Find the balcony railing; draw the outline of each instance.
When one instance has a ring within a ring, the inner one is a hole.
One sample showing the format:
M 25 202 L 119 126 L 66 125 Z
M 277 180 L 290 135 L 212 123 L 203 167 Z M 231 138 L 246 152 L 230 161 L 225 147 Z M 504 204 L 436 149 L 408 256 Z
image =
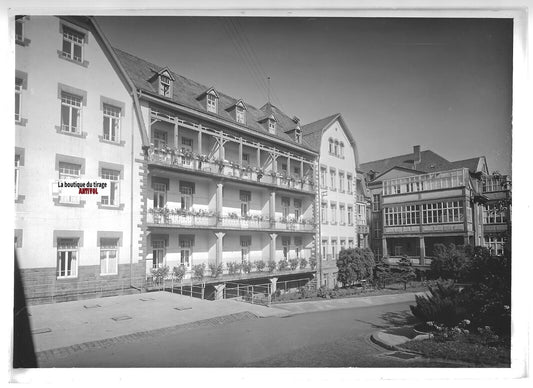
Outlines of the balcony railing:
M 149 209 L 147 216 L 147 224 L 178 225 L 182 227 L 217 227 L 241 229 L 276 230 L 303 231 L 314 231 L 315 225 L 311 220 L 305 220 L 297 221 L 293 219 L 288 219 L 272 220 L 268 217 L 264 216 L 259 216 L 241 217 L 234 215 L 219 217 L 213 212 L 200 210 L 196 213 L 179 209 L 158 208 L 156 209 Z
M 385 196 L 433 190 L 446 189 L 465 186 L 468 178 L 468 170 L 465 168 L 455 170 L 433 173 L 394 179 L 384 180 L 382 189 L 384 197 Z
M 231 177 L 252 182 L 258 182 L 276 185 L 280 187 L 306 191 L 310 192 L 314 191 L 314 183 L 312 179 L 299 176 L 290 176 L 283 172 L 266 171 L 259 167 L 247 165 L 241 165 L 237 162 L 228 161 L 214 158 L 210 158 L 206 155 L 198 154 L 184 150 L 179 150 L 169 147 L 164 149 L 162 148 L 150 147 L 148 151 L 148 161 L 158 163 L 177 168 L 198 171 Z

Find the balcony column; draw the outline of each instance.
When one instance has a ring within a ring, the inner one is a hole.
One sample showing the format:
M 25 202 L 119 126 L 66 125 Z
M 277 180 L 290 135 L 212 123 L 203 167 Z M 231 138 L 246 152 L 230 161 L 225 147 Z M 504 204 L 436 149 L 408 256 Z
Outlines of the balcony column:
M 243 140 L 241 137 L 239 140 L 239 165 L 242 166 L 243 162 Z
M 288 176 L 291 176 L 291 159 L 288 155 L 287 157 L 287 172 Z
M 198 132 L 198 154 L 203 154 L 202 149 L 202 129 L 200 128 Z
M 219 135 L 221 136 L 217 139 L 219 144 L 219 159 L 224 160 L 225 156 L 224 147 L 224 141 L 222 137 L 222 135 Z
M 425 249 L 425 239 L 422 235 L 420 238 L 419 236 L 420 254 L 420 265 L 425 265 L 425 254 L 426 256 Z
M 269 208 L 269 217 L 272 223 L 273 222 L 275 221 L 275 213 L 276 197 L 276 193 L 273 189 L 270 193 Z
M 217 237 L 216 246 L 216 265 L 218 265 L 222 263 L 223 255 L 223 238 L 226 234 L 223 232 L 216 232 L 215 235 Z
M 278 235 L 274 233 L 271 233 L 270 236 L 271 240 L 270 245 L 270 260 L 275 260 L 276 258 L 276 239 Z
M 180 149 L 179 144 L 178 124 L 177 119 L 175 119 L 175 120 L 174 125 L 174 133 L 175 137 L 174 146 L 175 148 Z
M 261 165 L 260 154 L 260 150 L 259 145 L 256 151 L 257 163 L 257 167 L 259 168 L 263 167 Z
M 223 205 L 223 183 L 221 182 L 217 184 L 216 199 L 216 212 L 218 217 L 222 217 Z
M 387 239 L 384 237 L 382 237 L 382 252 L 383 257 L 384 257 L 388 256 Z

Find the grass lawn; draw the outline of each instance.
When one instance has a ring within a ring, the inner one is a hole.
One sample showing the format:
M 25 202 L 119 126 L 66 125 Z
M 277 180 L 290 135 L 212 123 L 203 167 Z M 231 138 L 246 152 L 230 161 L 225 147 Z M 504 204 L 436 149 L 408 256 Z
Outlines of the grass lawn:
M 415 340 L 407 342 L 400 346 L 405 349 L 418 352 L 429 358 L 437 358 L 449 360 L 458 360 L 476 364 L 482 366 L 510 367 L 510 348 L 503 346 L 490 346 L 478 343 L 474 340 L 475 336 L 471 335 L 469 340 L 466 338 L 442 342 L 433 339 L 423 340 Z

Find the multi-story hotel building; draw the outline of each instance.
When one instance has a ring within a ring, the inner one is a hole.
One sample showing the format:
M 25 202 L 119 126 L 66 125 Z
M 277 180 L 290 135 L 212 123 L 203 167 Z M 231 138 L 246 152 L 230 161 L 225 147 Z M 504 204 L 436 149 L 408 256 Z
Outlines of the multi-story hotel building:
M 483 203 L 488 199 L 483 195 L 483 182 L 488 173 L 485 157 L 481 157 L 451 162 L 429 150 L 420 152 L 420 146 L 414 146 L 414 153 L 361 164 L 360 168 L 366 173 L 369 188 L 372 193 L 371 231 L 372 237 L 372 248 L 378 257 L 389 257 L 393 263 L 396 257 L 409 256 L 414 264 L 427 266 L 435 244 L 441 243 L 446 244 L 453 243 L 457 245 L 484 245 Z
M 105 294 L 105 290 L 137 288 L 144 277 L 144 264 L 139 248 L 141 215 L 141 165 L 134 162 L 133 157 L 141 154 L 143 143 L 149 144 L 139 119 L 140 108 L 131 97 L 133 87 L 121 71 L 112 49 L 90 17 L 43 17 L 33 16 L 16 18 L 15 132 L 15 249 L 27 295 L 30 300 L 63 300 L 71 295 L 91 293 Z M 53 183 L 61 179 L 72 179 L 84 182 L 105 179 L 111 186 L 108 195 L 66 196 L 53 189 Z
M 328 287 L 336 286 L 337 270 L 336 262 L 340 250 L 347 248 L 360 247 L 365 247 L 365 236 L 368 232 L 366 221 L 366 204 L 364 182 L 357 179 L 356 168 L 358 158 L 356 144 L 350 131 L 340 114 L 336 114 L 303 126 L 302 125 L 303 139 L 319 151 L 319 177 L 320 193 L 319 204 L 320 208 L 319 219 L 320 246 L 319 250 L 321 259 L 322 284 Z
M 488 248 L 495 254 L 500 255 L 504 253 L 504 244 L 510 240 L 511 234 L 511 181 L 509 176 L 498 174 L 492 174 L 483 177 L 482 187 L 483 193 L 487 200 L 483 210 L 483 231 L 484 245 Z

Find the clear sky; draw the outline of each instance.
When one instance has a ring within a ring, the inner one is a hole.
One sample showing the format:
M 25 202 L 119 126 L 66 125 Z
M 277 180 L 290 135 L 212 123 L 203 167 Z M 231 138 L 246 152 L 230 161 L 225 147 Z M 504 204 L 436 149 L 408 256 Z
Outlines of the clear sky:
M 512 53 L 513 27 L 511 19 L 406 19 L 362 18 L 232 18 L 210 17 L 96 17 L 112 45 L 162 66 L 167 66 L 177 73 L 258 107 L 262 106 L 268 99 L 266 76 L 271 76 L 271 102 L 290 116 L 297 115 L 305 124 L 338 112 L 342 114 L 357 142 L 361 162 L 412 152 L 412 145 L 421 145 L 422 150 L 430 149 L 451 161 L 485 155 L 490 171 L 511 172 Z

